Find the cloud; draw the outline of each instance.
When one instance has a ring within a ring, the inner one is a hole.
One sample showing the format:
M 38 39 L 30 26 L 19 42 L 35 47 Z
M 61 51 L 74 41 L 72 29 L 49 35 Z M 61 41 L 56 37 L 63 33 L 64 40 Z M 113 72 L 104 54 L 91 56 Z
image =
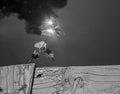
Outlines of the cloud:
M 13 13 L 14 13 L 18 14 L 18 18 L 20 19 L 24 19 L 26 21 L 27 25 L 26 32 L 28 33 L 32 33 L 40 35 L 40 33 L 41 35 L 40 30 L 37 29 L 37 26 L 40 26 L 41 22 L 45 16 L 49 16 L 51 15 L 57 17 L 56 10 L 58 10 L 65 7 L 67 5 L 67 1 L 69 0 L 0 0 L 0 9 L 1 13 L 5 15 L 6 16 L 7 14 L 7 16 Z M 3 17 L 2 15 L 1 17 Z

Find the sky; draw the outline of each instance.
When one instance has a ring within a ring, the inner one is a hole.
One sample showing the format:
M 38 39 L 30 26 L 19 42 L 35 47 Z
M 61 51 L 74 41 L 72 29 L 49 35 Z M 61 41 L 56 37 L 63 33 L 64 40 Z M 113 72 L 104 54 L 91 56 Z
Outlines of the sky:
M 48 46 L 55 54 L 55 62 L 53 62 L 49 61 L 46 57 L 42 56 L 37 60 L 34 60 L 30 63 L 36 63 L 37 66 L 83 66 L 104 65 L 115 65 L 119 64 L 120 60 L 120 39 L 119 35 L 120 29 L 120 7 L 119 5 L 120 1 L 118 0 L 106 0 L 69 0 L 68 5 L 64 8 L 60 10 L 59 10 L 58 14 L 59 18 L 58 18 L 61 25 L 65 33 L 65 36 L 64 36 L 59 39 L 50 39 L 46 42 L 48 42 Z M 39 36 L 26 34 L 25 29 L 25 22 L 26 21 L 17 19 L 16 15 L 11 15 L 10 17 L 6 18 L 0 20 L 0 65 L 2 65 L 24 64 L 29 63 L 28 61 L 34 49 L 33 44 L 40 41 L 43 39 Z

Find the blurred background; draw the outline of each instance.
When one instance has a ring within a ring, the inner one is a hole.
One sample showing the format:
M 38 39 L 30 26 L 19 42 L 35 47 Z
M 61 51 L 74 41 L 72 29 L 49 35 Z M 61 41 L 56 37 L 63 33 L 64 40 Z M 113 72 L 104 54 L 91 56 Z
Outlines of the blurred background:
M 36 63 L 37 66 L 81 66 L 102 65 L 115 65 L 120 64 L 120 33 L 120 5 L 119 7 L 120 1 L 118 0 L 69 0 L 66 6 L 58 11 L 57 13 L 59 22 L 65 33 L 65 36 L 56 39 L 52 38 L 47 41 L 48 45 L 48 46 L 55 54 L 55 62 L 50 62 L 46 57 L 42 56 L 37 60 L 33 60 L 32 64 L 33 63 Z M 33 44 L 42 40 L 41 36 L 32 34 L 27 34 L 25 31 L 25 20 L 21 20 L 17 18 L 17 14 L 13 14 L 8 17 L 2 18 L 0 20 L 0 66 L 4 65 L 21 64 L 27 63 L 34 49 L 33 45 L 35 45 Z

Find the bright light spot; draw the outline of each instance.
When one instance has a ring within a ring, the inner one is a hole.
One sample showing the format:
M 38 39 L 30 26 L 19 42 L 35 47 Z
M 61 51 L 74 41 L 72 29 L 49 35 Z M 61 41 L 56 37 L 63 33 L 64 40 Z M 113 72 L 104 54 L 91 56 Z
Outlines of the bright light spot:
M 50 28 L 50 29 L 45 30 L 49 33 L 54 34 L 55 32 L 55 30 L 54 30 Z
M 49 25 L 53 25 L 53 21 L 49 19 L 49 21 L 48 19 L 46 23 Z
M 54 22 L 51 18 L 50 19 L 46 19 L 44 23 L 49 26 L 53 26 Z
M 62 32 L 59 24 L 56 18 L 52 17 L 48 17 L 50 18 L 46 18 L 43 22 L 43 23 L 40 27 L 42 31 L 42 35 L 52 37 L 56 37 L 56 35 L 59 36 L 61 36 Z

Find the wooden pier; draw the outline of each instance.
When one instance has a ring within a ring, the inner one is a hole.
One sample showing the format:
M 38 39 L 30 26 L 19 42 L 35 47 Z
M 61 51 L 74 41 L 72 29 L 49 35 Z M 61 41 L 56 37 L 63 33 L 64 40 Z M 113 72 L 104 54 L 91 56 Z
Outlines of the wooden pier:
M 21 65 L 16 65 L 6 66 L 0 67 L 0 94 L 120 94 L 120 65 L 96 66 L 79 66 L 59 67 L 35 67 L 35 64 L 25 64 Z
M 35 64 L 24 64 L 22 65 L 16 65 L 6 66 L 0 67 L 0 94 L 30 94 L 31 90 L 32 81 L 33 79 L 33 75 Z

